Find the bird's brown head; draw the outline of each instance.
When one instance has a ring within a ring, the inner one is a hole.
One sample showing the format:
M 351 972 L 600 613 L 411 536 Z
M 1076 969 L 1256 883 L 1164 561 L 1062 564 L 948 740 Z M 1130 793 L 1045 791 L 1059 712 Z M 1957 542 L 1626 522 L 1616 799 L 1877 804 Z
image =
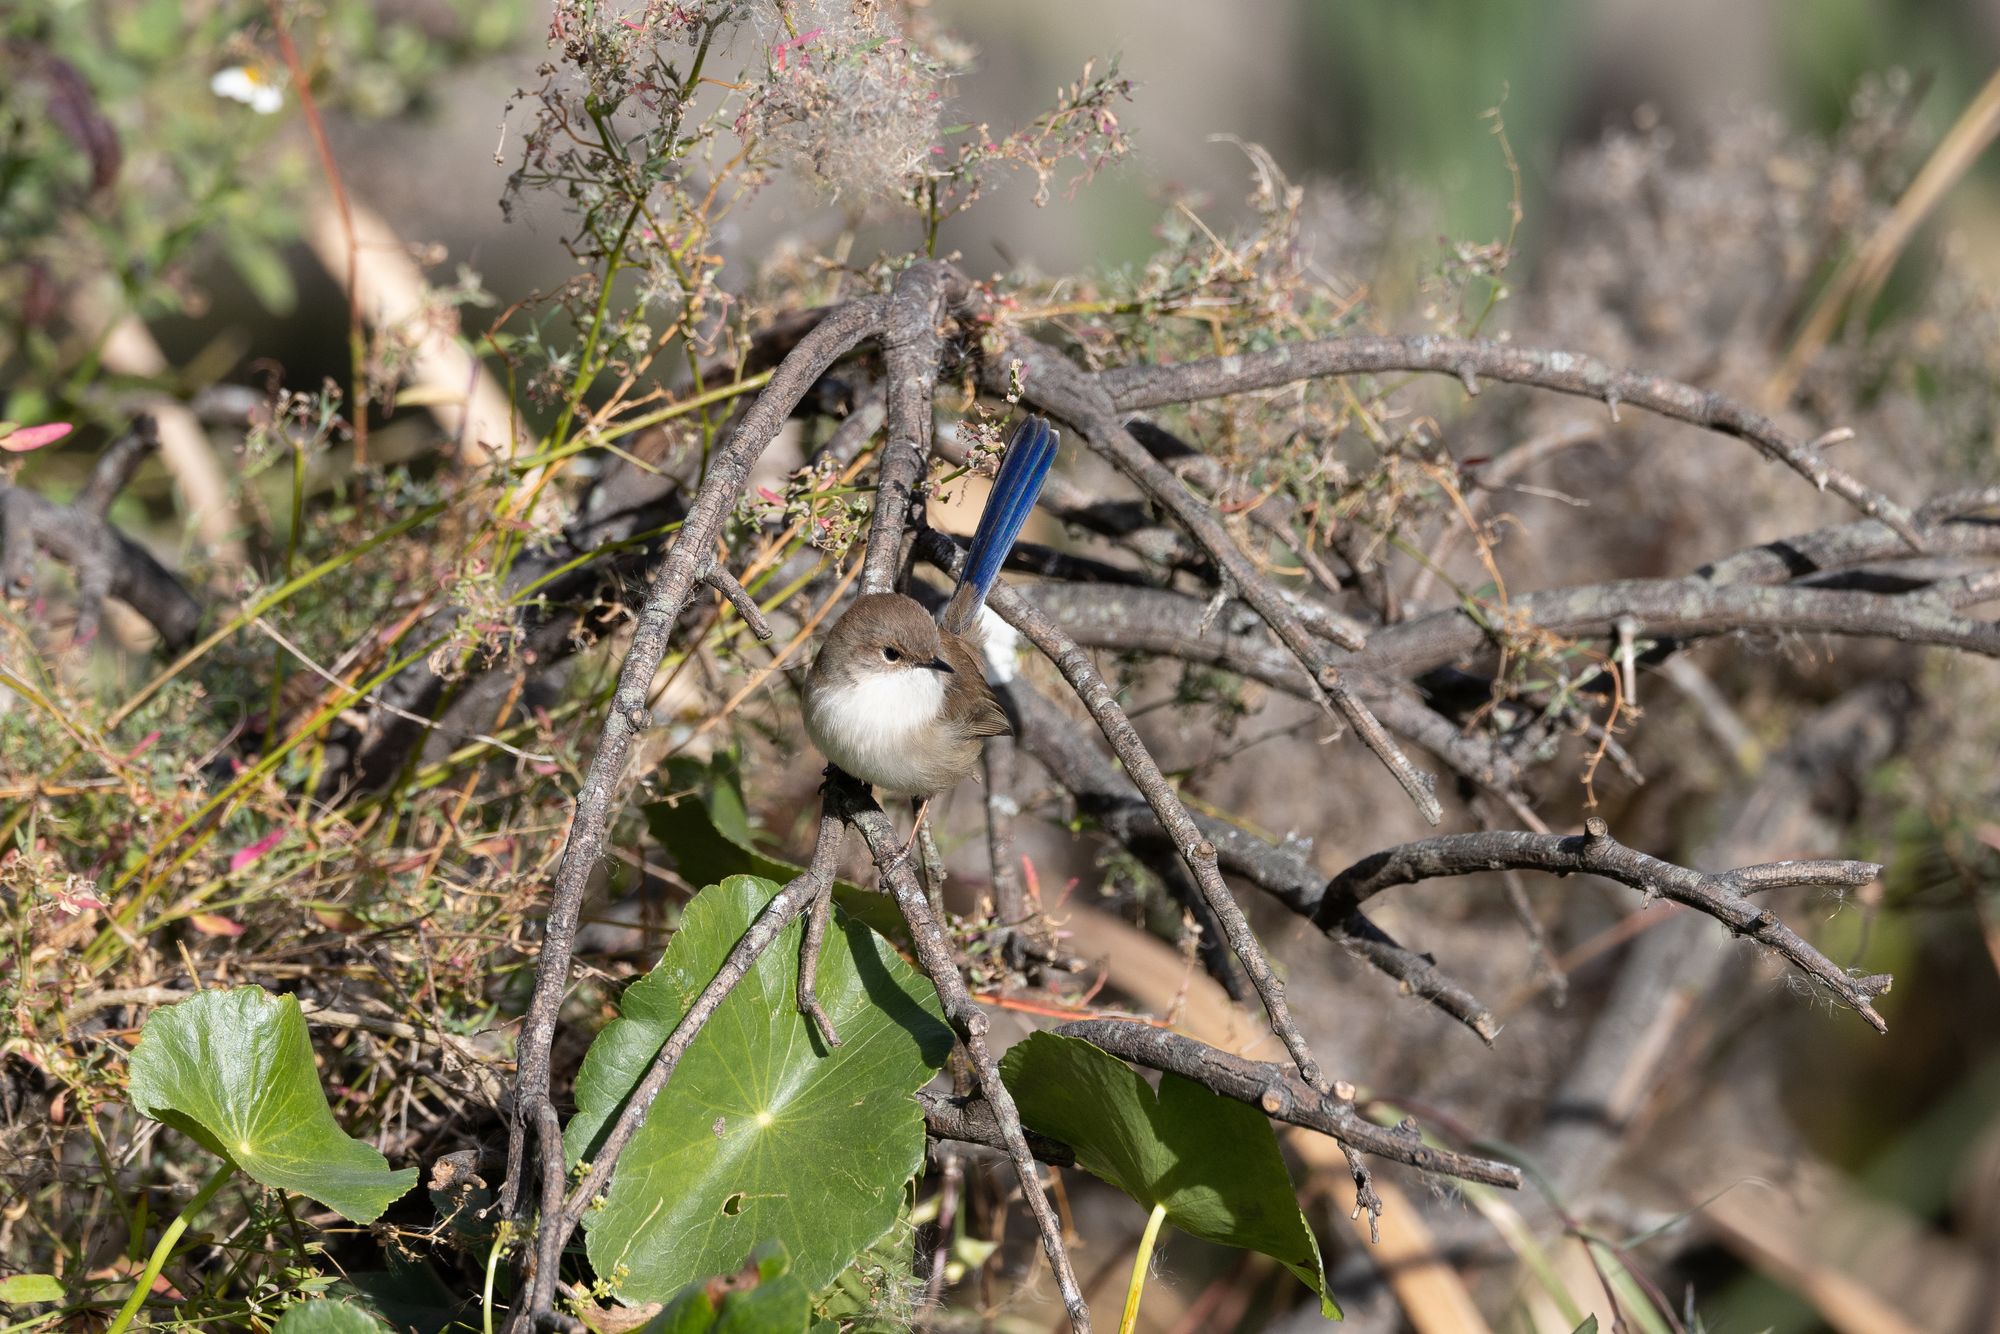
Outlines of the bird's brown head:
M 848 678 L 915 671 L 953 672 L 943 657 L 939 628 L 921 605 L 905 595 L 891 593 L 860 596 L 833 627 L 821 649 L 817 670 L 828 675 Z

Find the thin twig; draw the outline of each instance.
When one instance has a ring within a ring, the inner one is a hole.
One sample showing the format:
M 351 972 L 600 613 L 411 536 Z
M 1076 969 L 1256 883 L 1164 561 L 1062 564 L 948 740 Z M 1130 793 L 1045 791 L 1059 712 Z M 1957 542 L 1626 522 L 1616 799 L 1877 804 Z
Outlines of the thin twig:
M 949 940 L 902 853 L 894 827 L 866 792 L 841 774 L 829 786 L 829 798 L 844 789 L 840 800 L 849 818 L 866 840 L 885 887 L 890 891 L 909 926 L 919 963 L 936 988 L 945 1013 L 970 1057 L 977 1086 L 994 1113 L 1026 1200 L 1040 1231 L 1043 1244 L 1074 1334 L 1088 1334 L 1091 1319 L 1063 1240 L 1061 1224 L 1049 1200 L 1010 1093 L 1001 1078 L 997 1062 L 986 1039 L 989 1022 L 965 989 Z
M 728 571 L 718 564 L 703 576 L 703 582 L 726 598 L 760 641 L 769 642 L 774 636 L 774 632 L 756 601 Z
M 1259 352 L 1179 364 L 1132 366 L 1100 372 L 1095 379 L 1120 410 L 1132 410 L 1271 388 L 1304 379 L 1404 371 L 1446 374 L 1474 388 L 1480 379 L 1527 385 L 1599 400 L 1614 412 L 1625 404 L 1734 437 L 1798 472 L 1818 489 L 1831 491 L 1865 514 L 1881 519 L 1914 546 L 1921 546 L 1907 509 L 1826 462 L 1812 447 L 1761 414 L 1722 395 L 1662 377 L 1614 367 L 1594 357 L 1571 352 L 1521 347 L 1508 342 L 1427 336 L 1333 338 L 1289 344 Z

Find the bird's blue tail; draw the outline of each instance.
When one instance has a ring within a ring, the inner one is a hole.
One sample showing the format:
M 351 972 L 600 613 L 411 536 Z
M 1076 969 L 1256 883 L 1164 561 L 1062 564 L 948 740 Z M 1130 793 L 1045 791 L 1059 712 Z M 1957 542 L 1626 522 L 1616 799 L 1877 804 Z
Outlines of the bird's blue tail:
M 976 621 L 986 597 L 1034 507 L 1055 458 L 1061 437 L 1042 416 L 1031 417 L 1019 424 L 1011 438 L 975 532 L 960 580 L 939 622 L 954 634 L 965 634 Z

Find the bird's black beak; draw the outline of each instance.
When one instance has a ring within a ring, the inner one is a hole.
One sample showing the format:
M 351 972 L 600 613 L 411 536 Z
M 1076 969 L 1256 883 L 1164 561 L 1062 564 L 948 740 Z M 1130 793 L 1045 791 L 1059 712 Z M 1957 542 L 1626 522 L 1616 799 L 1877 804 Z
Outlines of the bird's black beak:
M 948 674 L 952 674 L 955 670 L 941 657 L 934 657 L 922 665 L 928 669 Z

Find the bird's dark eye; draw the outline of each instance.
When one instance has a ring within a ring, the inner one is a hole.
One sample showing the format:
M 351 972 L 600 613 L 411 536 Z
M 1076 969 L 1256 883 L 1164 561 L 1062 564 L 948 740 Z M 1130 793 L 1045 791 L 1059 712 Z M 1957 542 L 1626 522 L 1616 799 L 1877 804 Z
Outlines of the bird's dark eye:
M 903 655 L 899 650 L 893 647 L 885 646 L 882 650 L 882 655 L 885 661 L 892 663 L 900 661 Z

